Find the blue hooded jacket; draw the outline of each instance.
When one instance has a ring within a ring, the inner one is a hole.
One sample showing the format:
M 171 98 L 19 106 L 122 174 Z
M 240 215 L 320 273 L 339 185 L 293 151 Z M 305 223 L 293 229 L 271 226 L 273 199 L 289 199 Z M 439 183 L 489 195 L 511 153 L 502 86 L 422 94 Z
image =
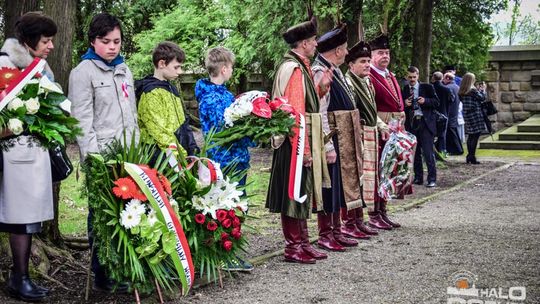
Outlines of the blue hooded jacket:
M 199 105 L 199 116 L 204 136 L 214 127 L 219 132 L 224 126 L 224 115 L 225 109 L 231 105 L 234 101 L 234 95 L 228 91 L 225 85 L 216 85 L 206 78 L 198 80 L 195 87 L 195 96 Z M 250 154 L 247 148 L 255 145 L 249 138 L 244 138 L 228 147 L 216 147 L 208 150 L 209 157 L 220 164 L 222 169 L 233 162 L 237 163 L 237 170 L 243 170 L 249 168 Z

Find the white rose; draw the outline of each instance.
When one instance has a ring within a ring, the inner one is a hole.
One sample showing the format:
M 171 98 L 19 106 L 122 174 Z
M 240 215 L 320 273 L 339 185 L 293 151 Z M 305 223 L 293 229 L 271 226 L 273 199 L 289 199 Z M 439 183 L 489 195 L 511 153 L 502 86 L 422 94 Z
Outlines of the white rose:
M 18 135 L 22 133 L 24 129 L 23 126 L 23 122 L 20 120 L 16 118 L 11 118 L 13 119 L 9 119 L 8 124 L 8 128 L 14 135 Z
M 19 98 L 18 99 L 17 97 L 12 100 L 11 100 L 7 106 L 7 109 L 10 110 L 15 110 L 23 106 L 24 106 L 24 102 Z
M 37 113 L 40 107 L 40 103 L 38 99 L 36 98 L 33 98 L 29 99 L 24 102 L 27 110 L 27 114 L 28 114 L 32 115 Z

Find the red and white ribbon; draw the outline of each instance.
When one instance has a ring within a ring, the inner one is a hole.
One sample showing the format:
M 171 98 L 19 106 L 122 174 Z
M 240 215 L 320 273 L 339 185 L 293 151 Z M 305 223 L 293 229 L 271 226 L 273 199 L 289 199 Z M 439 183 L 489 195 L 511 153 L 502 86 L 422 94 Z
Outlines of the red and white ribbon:
M 46 61 L 39 58 L 35 58 L 30 65 L 23 70 L 21 74 L 20 74 L 11 81 L 5 90 L 0 93 L 0 111 L 12 100 L 16 97 L 19 93 L 28 83 L 31 79 L 43 70 L 46 63 Z
M 294 200 L 300 203 L 304 203 L 307 198 L 307 195 L 300 196 L 303 165 L 303 157 L 305 145 L 305 119 L 303 115 L 299 113 L 296 113 L 295 119 L 298 126 L 292 130 L 294 131 L 293 139 L 290 165 L 289 174 L 289 179 L 288 192 L 289 198 Z
M 128 173 L 135 181 L 148 199 L 152 207 L 156 212 L 158 219 L 164 223 L 169 231 L 173 231 L 176 238 L 176 254 L 170 256 L 178 274 L 184 291 L 185 296 L 193 284 L 194 278 L 194 268 L 188 241 L 185 235 L 179 220 L 168 200 L 167 196 L 156 174 L 152 174 L 151 168 L 147 168 L 131 163 L 124 163 L 124 167 Z
M 129 96 L 128 85 L 126 81 L 124 81 L 121 86 L 122 92 L 123 92 L 123 96 L 126 101 L 128 101 Z

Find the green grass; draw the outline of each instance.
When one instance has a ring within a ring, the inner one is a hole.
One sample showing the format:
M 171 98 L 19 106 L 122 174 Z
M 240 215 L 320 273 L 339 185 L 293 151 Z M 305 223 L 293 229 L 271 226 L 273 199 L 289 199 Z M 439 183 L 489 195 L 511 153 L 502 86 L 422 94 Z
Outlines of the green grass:
M 79 179 L 77 182 L 77 172 L 71 174 L 67 179 L 62 182 L 61 186 L 59 208 L 59 227 L 62 234 L 67 235 L 76 235 L 80 236 L 86 234 L 87 213 L 88 211 L 87 203 L 86 199 L 81 198 L 80 192 L 83 180 L 83 174 L 79 171 Z M 78 162 L 72 161 L 76 171 L 78 166 Z
M 510 150 L 488 149 L 477 149 L 476 153 L 477 157 L 488 157 L 509 158 L 514 159 L 516 158 L 529 161 L 534 160 L 540 160 L 540 151 L 536 150 Z

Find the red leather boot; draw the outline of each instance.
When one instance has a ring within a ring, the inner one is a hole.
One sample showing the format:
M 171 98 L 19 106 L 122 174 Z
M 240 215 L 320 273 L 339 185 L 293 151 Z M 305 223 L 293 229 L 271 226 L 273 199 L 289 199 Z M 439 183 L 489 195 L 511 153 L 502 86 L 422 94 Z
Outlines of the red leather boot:
M 356 211 L 356 224 L 358 229 L 368 235 L 378 235 L 378 232 L 374 229 L 370 228 L 369 226 L 365 225 L 364 220 L 364 216 L 363 209 L 361 208 L 357 208 Z
M 374 211 L 372 212 L 368 212 L 369 218 L 370 218 L 368 224 L 370 227 L 379 229 L 388 230 L 392 230 L 392 226 L 388 224 L 382 219 L 380 213 L 379 215 L 379 211 Z
M 358 246 L 358 242 L 352 239 L 350 239 L 344 236 L 341 231 L 341 226 L 340 212 L 335 212 L 331 214 L 332 220 L 332 229 L 333 235 L 336 241 L 343 246 L 347 247 L 351 247 Z
M 347 208 L 341 208 L 341 218 L 343 222 L 342 224 L 341 231 L 344 236 L 359 239 L 370 239 L 370 236 L 359 230 L 356 224 L 356 216 L 358 208 L 347 211 Z
M 386 204 L 382 204 L 382 207 L 379 213 L 380 213 L 382 220 L 393 227 L 393 228 L 397 228 L 401 227 L 401 225 L 395 221 L 390 219 L 387 215 Z
M 302 233 L 302 248 L 306 254 L 307 253 L 310 256 L 318 260 L 326 259 L 328 257 L 325 253 L 318 251 L 314 248 L 313 247 L 309 241 L 308 231 L 307 220 L 303 219 L 305 220 L 300 220 L 299 219 Z
M 332 229 L 332 215 L 320 212 L 317 214 L 319 233 L 319 238 L 317 242 L 318 246 L 326 250 L 342 252 L 346 250 L 342 245 L 335 240 Z
M 286 245 L 284 255 L 285 261 L 289 262 L 311 264 L 313 264 L 317 261 L 306 253 L 305 253 L 301 246 L 302 246 L 302 233 L 300 224 L 298 219 L 295 219 L 282 214 L 281 216 L 283 233 L 285 238 Z

